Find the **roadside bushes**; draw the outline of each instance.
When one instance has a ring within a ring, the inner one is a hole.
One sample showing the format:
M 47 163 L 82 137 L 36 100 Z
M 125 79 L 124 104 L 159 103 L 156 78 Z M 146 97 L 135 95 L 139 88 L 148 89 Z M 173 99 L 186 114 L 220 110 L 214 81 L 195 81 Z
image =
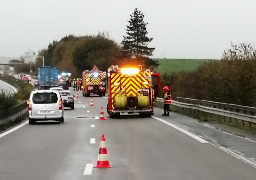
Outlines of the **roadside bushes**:
M 208 62 L 205 62 L 199 66 L 196 70 L 192 71 L 185 71 L 174 73 L 166 73 L 161 75 L 162 86 L 167 85 L 169 86 L 173 97 L 176 98 L 177 96 L 205 100 L 223 102 L 227 103 L 238 104 L 246 106 L 252 106 L 256 107 L 256 50 L 254 50 L 250 44 L 247 45 L 243 43 L 237 45 L 231 44 L 231 48 L 223 52 L 222 60 L 212 60 Z

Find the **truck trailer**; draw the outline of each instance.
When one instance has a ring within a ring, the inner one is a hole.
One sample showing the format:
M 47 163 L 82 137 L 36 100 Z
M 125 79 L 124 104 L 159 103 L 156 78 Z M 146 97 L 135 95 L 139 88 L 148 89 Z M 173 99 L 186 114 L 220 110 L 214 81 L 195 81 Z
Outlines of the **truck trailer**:
M 58 87 L 59 85 L 58 80 L 58 76 L 59 72 L 58 68 L 49 66 L 43 66 L 38 68 L 38 75 L 37 73 L 38 79 L 38 89 L 50 89 L 52 87 Z

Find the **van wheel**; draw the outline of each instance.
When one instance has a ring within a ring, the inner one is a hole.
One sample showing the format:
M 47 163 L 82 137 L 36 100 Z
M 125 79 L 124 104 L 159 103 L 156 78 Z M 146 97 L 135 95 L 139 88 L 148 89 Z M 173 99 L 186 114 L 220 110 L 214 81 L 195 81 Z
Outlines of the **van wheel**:
M 35 123 L 35 120 L 29 119 L 29 124 L 32 125 Z
M 64 121 L 64 117 L 63 117 L 59 120 L 59 124 L 63 123 L 62 124 L 65 122 Z

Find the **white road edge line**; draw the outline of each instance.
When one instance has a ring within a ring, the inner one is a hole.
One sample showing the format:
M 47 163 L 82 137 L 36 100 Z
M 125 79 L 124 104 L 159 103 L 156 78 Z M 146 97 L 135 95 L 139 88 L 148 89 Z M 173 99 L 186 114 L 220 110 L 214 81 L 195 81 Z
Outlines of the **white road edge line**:
M 95 124 L 91 124 L 91 128 L 95 128 Z
M 153 118 L 167 125 L 172 127 L 177 130 L 185 134 L 198 141 L 201 143 L 205 143 L 203 144 L 209 143 L 209 142 L 197 136 L 192 133 L 185 130 L 179 127 L 178 126 L 164 120 L 155 116 L 152 116 Z
M 92 175 L 93 165 L 94 164 L 86 164 L 83 175 Z
M 0 81 L 13 89 L 15 93 L 17 93 L 17 89 L 13 86 L 1 80 Z
M 25 121 L 25 122 L 7 131 L 1 134 L 0 133 L 0 138 L 1 138 L 9 134 L 22 127 L 27 124 L 28 124 L 28 121 Z
M 95 138 L 90 138 L 90 144 L 95 144 L 95 140 L 96 142 Z

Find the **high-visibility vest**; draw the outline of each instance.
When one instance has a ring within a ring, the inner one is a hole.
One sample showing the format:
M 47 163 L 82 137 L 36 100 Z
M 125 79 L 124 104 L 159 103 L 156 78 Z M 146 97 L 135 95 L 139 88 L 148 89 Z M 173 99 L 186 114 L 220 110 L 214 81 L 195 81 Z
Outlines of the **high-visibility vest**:
M 171 94 L 167 92 L 164 92 L 164 104 L 171 104 L 172 100 Z

